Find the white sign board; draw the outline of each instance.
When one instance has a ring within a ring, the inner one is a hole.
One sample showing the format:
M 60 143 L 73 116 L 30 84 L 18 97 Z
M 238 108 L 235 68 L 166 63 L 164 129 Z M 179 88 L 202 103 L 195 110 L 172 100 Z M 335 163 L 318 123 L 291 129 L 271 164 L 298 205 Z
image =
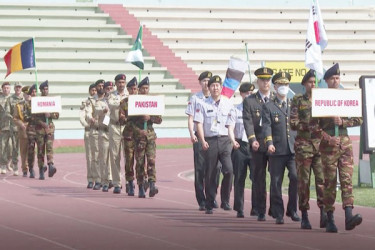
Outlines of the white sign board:
M 37 96 L 31 98 L 32 113 L 50 113 L 54 112 L 61 113 L 62 108 L 61 101 L 61 96 Z
M 348 90 L 340 89 L 336 89 L 322 88 L 318 89 L 314 88 L 312 91 L 312 117 L 332 117 L 336 116 L 343 117 L 362 117 L 362 102 L 361 89 L 352 89 Z
M 165 106 L 164 97 L 164 96 L 141 95 L 129 95 L 128 104 L 128 114 L 129 116 L 140 115 L 164 115 Z

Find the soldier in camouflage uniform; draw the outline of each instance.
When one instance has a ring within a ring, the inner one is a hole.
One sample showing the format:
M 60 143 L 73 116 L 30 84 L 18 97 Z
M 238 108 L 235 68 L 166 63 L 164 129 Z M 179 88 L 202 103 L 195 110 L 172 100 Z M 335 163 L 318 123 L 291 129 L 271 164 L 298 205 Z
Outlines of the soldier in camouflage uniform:
M 306 94 L 298 94 L 294 96 L 291 106 L 290 123 L 291 129 L 297 131 L 297 135 L 294 146 L 295 152 L 295 158 L 297 171 L 298 183 L 299 209 L 302 213 L 301 229 L 310 229 L 312 228 L 308 218 L 310 192 L 310 181 L 311 169 L 314 171 L 316 192 L 317 196 L 317 204 L 320 209 L 320 227 L 323 228 L 326 226 L 326 215 L 324 211 L 323 202 L 324 178 L 320 152 L 319 153 L 320 137 L 313 137 L 309 129 L 309 124 L 311 117 L 311 97 L 312 89 L 315 85 L 315 81 L 314 70 L 309 70 L 302 79 L 302 84 L 306 90 Z
M 26 104 L 30 99 L 30 95 L 29 97 L 28 93 L 30 86 L 26 86 L 22 88 L 23 96 L 23 100 L 16 104 L 13 114 L 14 123 L 16 124 L 18 128 L 19 148 L 20 150 L 21 166 L 23 177 L 27 177 L 28 167 L 27 157 L 28 141 L 26 130 L 28 124 L 25 119 L 26 108 Z
M 33 168 L 34 167 L 35 157 L 36 134 L 36 129 L 35 131 L 36 123 L 35 117 L 31 112 L 31 98 L 36 96 L 36 86 L 35 84 L 30 87 L 28 91 L 28 95 L 30 96 L 30 99 L 25 102 L 25 112 L 24 119 L 27 123 L 26 132 L 28 140 L 27 157 L 28 166 L 30 175 L 28 176 L 31 178 L 35 178 L 35 172 Z
M 323 199 L 325 210 L 327 213 L 327 219 L 326 232 L 337 232 L 337 228 L 335 224 L 333 214 L 335 209 L 334 205 L 336 197 L 337 170 L 338 170 L 341 188 L 342 206 L 345 211 L 345 230 L 351 230 L 363 222 L 360 213 L 353 216 L 352 212 L 354 201 L 352 181 L 353 169 L 353 153 L 351 141 L 347 131 L 348 127 L 360 126 L 363 122 L 362 118 L 333 117 L 331 118 L 314 118 L 310 123 L 310 128 L 321 136 L 322 140 L 320 146 L 320 150 L 322 159 L 324 175 L 324 194 Z M 325 72 L 324 78 L 329 88 L 338 88 L 340 83 L 340 72 L 339 65 L 337 63 Z M 335 125 L 338 125 L 338 136 L 335 135 Z
M 158 189 L 155 185 L 156 179 L 155 160 L 156 156 L 156 134 L 152 125 L 154 124 L 161 124 L 162 120 L 161 116 L 153 116 L 145 115 L 143 116 L 138 116 L 134 118 L 134 137 L 136 145 L 135 149 L 136 153 L 136 169 L 137 181 L 139 188 L 139 198 L 145 198 L 144 182 L 145 178 L 145 160 L 147 160 L 147 172 L 149 184 L 149 196 L 152 197 L 158 193 Z M 149 80 L 147 76 L 146 78 L 141 81 L 138 86 L 139 94 L 146 95 L 149 93 Z M 148 124 L 144 130 L 144 123 Z
M 13 135 L 13 121 L 10 98 L 10 83 L 5 81 L 2 85 L 2 94 L 0 97 L 0 142 L 1 154 L 0 158 L 1 174 L 6 174 L 6 169 L 10 160 L 11 155 L 12 147 L 11 139 Z
M 48 113 L 32 114 L 35 116 L 36 124 L 35 128 L 36 132 L 36 138 L 38 150 L 37 151 L 37 155 L 39 171 L 39 179 L 44 180 L 45 178 L 43 173 L 47 171 L 47 167 L 44 165 L 45 161 L 45 154 L 47 158 L 48 172 L 48 176 L 53 177 L 57 170 L 56 169 L 53 162 L 53 147 L 54 135 L 55 127 L 52 121 L 54 119 L 59 119 L 59 113 L 53 112 L 52 113 Z M 48 96 L 49 91 L 48 84 L 48 80 L 40 84 L 39 88 L 41 92 L 41 96 Z
M 92 157 L 89 136 L 90 138 L 90 125 L 86 118 L 87 118 L 88 106 L 90 103 L 89 98 L 84 101 L 83 101 L 81 106 L 80 109 L 80 122 L 82 126 L 83 126 L 85 131 L 84 134 L 85 152 L 86 156 L 87 176 L 87 181 L 88 183 L 87 188 L 92 188 L 93 186 L 94 181 L 93 177 L 91 164 L 92 162 Z M 91 84 L 89 87 L 89 93 L 90 97 L 92 97 L 97 94 L 96 93 L 96 88 L 95 84 Z
M 13 174 L 14 176 L 18 176 L 18 164 L 19 146 L 20 148 L 19 142 L 19 138 L 18 127 L 14 122 L 14 120 L 11 121 L 12 132 L 13 132 L 11 136 L 12 148 L 12 156 Z M 15 109 L 16 105 L 20 102 L 23 102 L 24 100 L 22 92 L 22 85 L 20 82 L 16 82 L 14 86 L 14 90 L 15 92 L 14 94 L 10 96 L 11 111 L 12 117 L 14 114 Z
M 125 165 L 125 170 L 126 186 L 127 192 L 129 196 L 134 196 L 134 151 L 135 143 L 133 134 L 133 130 L 132 117 L 128 117 L 128 97 L 120 102 L 119 116 L 121 124 L 125 126 L 123 132 L 124 143 Z M 127 88 L 129 95 L 136 95 L 138 92 L 137 80 L 135 76 L 134 78 L 129 81 L 127 85 Z

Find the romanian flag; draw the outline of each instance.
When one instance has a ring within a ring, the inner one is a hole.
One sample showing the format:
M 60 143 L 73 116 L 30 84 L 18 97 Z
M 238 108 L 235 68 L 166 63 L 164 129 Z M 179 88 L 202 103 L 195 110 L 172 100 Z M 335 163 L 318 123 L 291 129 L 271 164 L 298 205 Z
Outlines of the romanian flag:
M 29 68 L 31 68 L 35 67 L 35 59 L 34 46 L 34 42 L 33 38 L 30 39 L 16 45 L 9 50 L 4 57 L 4 60 L 7 67 L 7 73 L 5 77 L 5 78 L 10 74 L 14 72 Z
M 248 64 L 247 62 L 237 58 L 231 57 L 229 63 L 228 68 L 226 73 L 226 77 L 223 84 L 223 88 L 221 94 L 229 98 L 231 98 L 238 87 L 246 71 Z

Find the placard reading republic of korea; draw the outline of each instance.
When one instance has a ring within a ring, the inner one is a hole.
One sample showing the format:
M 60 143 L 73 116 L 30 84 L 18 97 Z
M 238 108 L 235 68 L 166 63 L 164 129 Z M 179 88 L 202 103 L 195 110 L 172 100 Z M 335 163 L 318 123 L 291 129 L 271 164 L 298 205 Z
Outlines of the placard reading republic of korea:
M 361 89 L 352 89 L 348 90 L 342 89 L 336 89 L 322 88 L 318 89 L 314 88 L 312 91 L 312 117 L 332 117 L 336 116 L 343 117 L 362 117 L 362 102 Z
M 62 108 L 61 101 L 61 96 L 37 96 L 31 98 L 32 113 L 47 113 L 56 112 L 61 113 Z
M 159 95 L 161 96 L 143 95 L 130 95 L 128 101 L 128 114 L 129 116 L 140 115 L 164 115 L 165 106 L 164 97 L 165 96 Z

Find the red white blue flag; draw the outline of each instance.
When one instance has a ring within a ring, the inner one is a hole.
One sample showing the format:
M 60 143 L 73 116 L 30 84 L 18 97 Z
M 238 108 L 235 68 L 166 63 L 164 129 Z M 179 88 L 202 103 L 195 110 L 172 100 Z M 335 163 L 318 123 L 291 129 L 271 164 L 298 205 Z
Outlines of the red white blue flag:
M 312 0 L 312 6 L 311 4 L 310 14 L 307 31 L 307 35 L 305 47 L 305 63 L 306 67 L 315 70 L 318 78 L 321 79 L 323 76 L 323 66 L 321 52 L 326 48 L 328 41 L 320 9 L 319 5 L 318 0 Z
M 229 63 L 225 79 L 223 84 L 223 88 L 221 94 L 229 98 L 231 98 L 238 87 L 246 71 L 248 64 L 247 62 L 237 58 L 231 57 Z

